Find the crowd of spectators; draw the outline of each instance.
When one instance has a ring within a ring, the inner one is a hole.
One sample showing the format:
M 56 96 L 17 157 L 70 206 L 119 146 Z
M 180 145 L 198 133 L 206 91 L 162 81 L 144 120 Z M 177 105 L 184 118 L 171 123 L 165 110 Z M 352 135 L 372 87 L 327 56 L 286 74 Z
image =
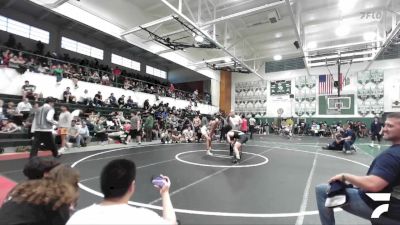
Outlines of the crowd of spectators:
M 191 101 L 195 103 L 199 102 L 207 104 L 211 104 L 211 96 L 206 92 L 204 96 L 200 96 L 197 89 L 192 93 L 175 89 L 172 83 L 165 81 L 160 81 L 149 76 L 145 76 L 140 74 L 127 71 L 118 67 L 112 68 L 107 65 L 100 64 L 98 60 L 94 58 L 90 60 L 86 59 L 71 58 L 68 54 L 58 54 L 54 52 L 43 54 L 43 48 L 41 43 L 38 43 L 36 51 L 32 52 L 24 51 L 24 47 L 20 45 L 20 49 L 6 48 L 1 48 L 0 61 L 0 65 L 6 66 L 17 70 L 21 74 L 28 70 L 32 72 L 48 74 L 52 75 L 56 77 L 56 83 L 59 84 L 63 78 L 68 78 L 72 80 L 75 89 L 79 88 L 79 81 L 83 81 L 122 88 L 126 90 L 149 93 L 158 96 L 162 96 Z

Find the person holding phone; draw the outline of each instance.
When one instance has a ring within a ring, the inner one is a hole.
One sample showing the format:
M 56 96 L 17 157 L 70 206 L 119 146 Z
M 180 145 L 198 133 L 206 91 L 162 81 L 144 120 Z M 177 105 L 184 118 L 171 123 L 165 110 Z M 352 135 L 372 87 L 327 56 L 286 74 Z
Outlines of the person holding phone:
M 92 205 L 76 212 L 72 216 L 67 223 L 67 225 L 112 224 L 116 225 L 121 224 L 177 224 L 177 221 L 174 209 L 170 199 L 169 189 L 171 185 L 170 179 L 166 176 L 160 175 L 163 184 L 158 186 L 162 200 L 163 213 L 162 218 L 156 213 L 148 209 L 142 208 L 138 208 L 128 205 L 129 199 L 134 195 L 135 189 L 136 167 L 135 162 L 125 159 L 118 159 L 110 162 L 102 170 L 100 178 L 100 184 L 101 190 L 104 195 L 104 199 L 100 203 Z

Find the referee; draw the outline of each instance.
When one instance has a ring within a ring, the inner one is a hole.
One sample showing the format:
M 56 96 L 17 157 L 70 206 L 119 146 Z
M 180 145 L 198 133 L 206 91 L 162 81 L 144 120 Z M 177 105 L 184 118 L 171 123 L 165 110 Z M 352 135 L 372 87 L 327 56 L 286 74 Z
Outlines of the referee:
M 54 116 L 55 112 L 54 108 L 55 99 L 50 97 L 45 99 L 45 104 L 41 107 L 35 112 L 34 119 L 32 125 L 32 129 L 34 132 L 34 139 L 32 147 L 30 154 L 30 158 L 36 156 L 40 145 L 43 142 L 47 149 L 51 150 L 54 157 L 59 157 L 60 155 L 57 150 L 54 139 L 52 133 L 53 129 L 53 125 L 59 124 L 54 120 Z

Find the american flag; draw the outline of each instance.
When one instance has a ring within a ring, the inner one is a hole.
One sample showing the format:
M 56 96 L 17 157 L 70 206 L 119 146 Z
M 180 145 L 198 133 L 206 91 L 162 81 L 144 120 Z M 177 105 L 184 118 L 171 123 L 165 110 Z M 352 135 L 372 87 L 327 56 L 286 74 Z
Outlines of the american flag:
M 327 75 L 319 75 L 319 94 L 332 94 L 333 84 L 333 80 L 331 75 L 325 74 Z

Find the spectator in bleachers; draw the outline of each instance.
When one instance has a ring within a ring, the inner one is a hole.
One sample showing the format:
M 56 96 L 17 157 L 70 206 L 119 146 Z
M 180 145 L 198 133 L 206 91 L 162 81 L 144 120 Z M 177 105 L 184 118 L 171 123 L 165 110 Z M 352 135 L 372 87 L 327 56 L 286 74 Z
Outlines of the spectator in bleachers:
M 8 49 L 4 51 L 3 50 L 2 57 L 2 65 L 6 65 L 7 66 L 9 65 L 9 61 L 11 58 L 11 53 L 9 49 Z
M 68 103 L 70 102 L 74 103 L 75 101 L 75 96 L 73 96 L 70 90 L 70 87 L 67 87 L 65 91 L 63 93 L 63 98 L 64 102 Z
M 34 59 L 33 56 L 26 64 L 27 69 L 31 72 L 37 73 L 39 72 L 38 68 L 39 70 L 39 66 L 37 61 L 35 57 Z
M 27 119 L 29 115 L 31 110 L 32 110 L 32 106 L 28 100 L 27 98 L 23 98 L 23 102 L 22 100 L 19 104 L 18 102 L 17 108 L 17 112 L 22 114 L 23 116 L 23 120 L 26 120 Z
M 1 124 L 0 133 L 12 133 L 17 131 L 21 129 L 21 128 L 16 125 L 16 124 L 12 122 L 7 118 L 5 118 L 5 117 L 1 119 Z
M 109 102 L 109 105 L 112 107 L 118 107 L 117 101 L 113 93 L 112 92 L 108 98 Z
M 131 87 L 131 82 L 127 79 L 125 79 L 123 86 L 124 89 L 126 90 L 130 90 L 132 86 Z
M 150 104 L 148 99 L 146 99 L 143 104 L 143 109 L 146 110 L 150 109 Z
M 89 90 L 85 89 L 83 95 L 81 95 L 79 103 L 85 105 L 89 106 L 87 105 L 91 104 L 91 98 L 88 93 L 88 91 Z
M 195 138 L 194 133 L 191 127 L 192 126 L 187 126 L 187 128 L 182 131 L 182 135 L 183 135 L 185 141 L 189 143 L 191 143 L 195 141 Z
M 95 106 L 104 106 L 104 102 L 103 102 L 101 93 L 99 90 L 98 92 L 94 97 L 93 102 Z
M 0 99 L 0 120 L 5 117 L 5 116 L 4 101 Z
M 123 94 L 118 100 L 118 106 L 119 108 L 123 108 L 125 105 L 125 97 Z
M 94 83 L 99 83 L 100 81 L 100 77 L 97 71 L 94 71 L 90 77 L 89 80 L 90 81 Z
M 104 125 L 104 121 L 99 118 L 96 123 L 95 125 L 94 123 L 94 128 L 95 136 L 98 138 L 102 145 L 105 145 L 103 144 L 107 143 L 108 139 L 107 135 L 107 131 Z
M 160 133 L 161 143 L 163 144 L 168 143 L 172 143 L 171 138 L 171 133 L 166 129 L 161 129 Z
M 171 136 L 172 142 L 180 143 L 181 141 L 182 136 L 178 130 L 176 129 L 178 128 L 173 128 L 172 133 L 171 131 Z
M 42 224 L 61 225 L 66 224 L 70 216 L 70 209 L 74 208 L 77 202 L 79 194 L 78 182 L 79 180 L 79 174 L 77 170 L 64 165 L 58 165 L 58 166 L 50 170 L 49 175 L 41 179 L 28 180 L 20 183 L 11 190 L 5 203 L 0 209 L 0 224 Z
M 197 101 L 199 93 L 197 89 L 193 92 L 192 99 L 192 101 L 195 102 Z
M 63 69 L 61 66 L 61 64 L 57 64 L 55 68 L 53 70 L 53 74 L 56 78 L 56 82 L 58 86 L 60 84 L 63 77 L 64 70 Z
M 67 138 L 66 140 L 69 131 L 68 131 L 71 126 L 72 117 L 69 111 L 67 106 L 62 105 L 60 108 L 61 110 L 61 112 L 59 116 L 58 129 L 58 134 L 60 135 L 61 141 L 61 147 L 59 150 L 59 151 L 61 154 L 65 152 L 66 142 L 67 144 Z
M 154 212 L 143 208 L 138 208 L 128 205 L 128 202 L 135 192 L 136 166 L 134 162 L 124 159 L 118 159 L 112 161 L 105 166 L 102 171 L 100 177 L 100 188 L 105 198 L 99 204 L 95 204 L 77 212 L 71 217 L 67 224 L 72 225 L 107 224 L 113 224 L 117 225 L 122 224 L 177 224 L 175 213 L 170 199 L 169 190 L 171 183 L 168 177 L 160 175 L 165 181 L 164 186 L 159 190 L 163 202 L 162 206 L 163 210 L 163 217 L 161 217 Z
M 131 109 L 137 107 L 137 103 L 135 104 L 132 98 L 130 97 L 132 96 L 128 96 L 127 102 L 126 103 L 124 107 L 128 109 Z
M 84 148 L 86 146 L 90 143 L 92 136 L 91 138 L 90 133 L 87 125 L 85 121 L 82 121 L 81 126 L 79 129 L 79 134 L 81 137 L 81 144 Z
M 36 101 L 38 101 L 39 97 L 39 94 L 35 93 L 36 87 L 35 85 L 31 85 L 27 79 L 22 87 L 22 94 L 23 98 L 28 98 L 32 99 L 32 98 Z
M 11 68 L 13 68 L 18 70 L 19 69 L 19 65 L 18 56 L 13 53 L 10 53 L 10 57 L 8 65 Z
M 109 86 L 110 84 L 110 79 L 108 75 L 107 74 L 103 74 L 102 78 L 101 79 L 101 84 L 104 85 Z
M 14 102 L 8 102 L 7 104 L 6 112 L 5 116 L 16 123 L 18 125 L 22 125 L 23 118 L 23 114 L 18 112 Z
M 79 128 L 81 128 L 76 125 L 76 121 L 74 120 L 71 121 L 71 126 L 69 127 L 68 132 L 67 139 L 66 137 L 67 142 L 71 143 L 75 143 L 76 148 L 77 147 L 80 147 L 81 142 L 81 138 Z

